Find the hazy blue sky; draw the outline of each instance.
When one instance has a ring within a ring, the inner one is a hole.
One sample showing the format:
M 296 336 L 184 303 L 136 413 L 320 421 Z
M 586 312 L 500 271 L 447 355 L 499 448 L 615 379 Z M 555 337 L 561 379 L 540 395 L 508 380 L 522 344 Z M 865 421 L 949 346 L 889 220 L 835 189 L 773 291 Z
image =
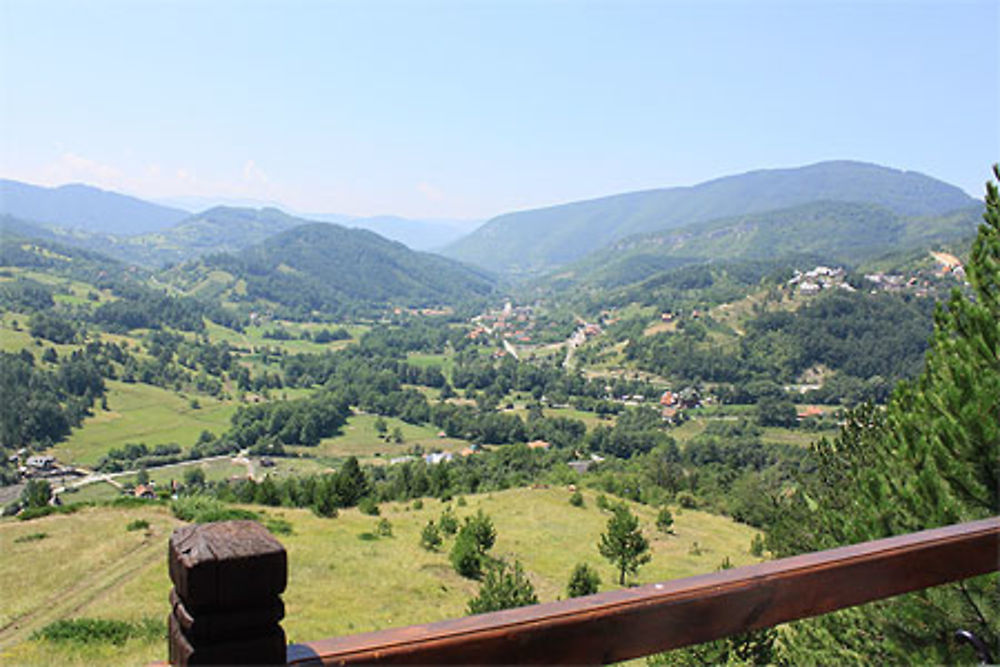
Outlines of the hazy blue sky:
M 0 0 L 0 175 L 42 184 L 81 181 L 146 197 L 210 195 L 280 201 L 299 211 L 485 218 L 502 212 L 637 189 L 688 184 L 736 172 L 847 157 L 927 173 L 981 196 L 990 165 L 1000 158 L 1000 18 L 997 0 L 924 2 L 432 2 L 88 1 Z

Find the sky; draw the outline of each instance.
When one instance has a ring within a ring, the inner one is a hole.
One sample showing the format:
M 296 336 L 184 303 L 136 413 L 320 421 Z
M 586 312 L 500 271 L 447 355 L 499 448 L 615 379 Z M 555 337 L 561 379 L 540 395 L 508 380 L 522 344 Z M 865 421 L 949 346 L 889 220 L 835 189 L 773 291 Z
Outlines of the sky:
M 277 202 L 296 212 L 485 219 L 501 213 L 634 190 L 684 185 L 754 169 L 797 166 L 830 159 L 853 159 L 927 173 L 981 198 L 991 165 L 1000 159 L 1000 7 L 998 0 L 788 2 L 464 1 L 347 2 L 287 0 L 109 1 L 0 0 L 0 176 L 45 185 L 81 182 L 150 199 L 201 197 Z

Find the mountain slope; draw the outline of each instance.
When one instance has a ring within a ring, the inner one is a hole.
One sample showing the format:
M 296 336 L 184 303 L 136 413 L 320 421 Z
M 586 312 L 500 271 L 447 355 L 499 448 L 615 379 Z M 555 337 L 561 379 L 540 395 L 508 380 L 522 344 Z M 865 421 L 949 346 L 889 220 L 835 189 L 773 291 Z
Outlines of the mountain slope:
M 219 282 L 228 280 L 229 298 L 251 301 L 259 300 L 282 305 L 302 314 L 315 311 L 337 314 L 356 312 L 386 305 L 429 306 L 448 304 L 488 295 L 493 289 L 492 280 L 485 273 L 440 256 L 415 251 L 365 230 L 351 229 L 327 223 L 308 223 L 280 233 L 235 254 L 219 254 L 177 267 L 168 274 L 172 281 L 190 291 L 204 290 L 199 281 L 214 281 L 219 289 Z
M 719 219 L 666 231 L 635 235 L 619 240 L 560 271 L 561 283 L 606 287 L 612 287 L 640 281 L 658 272 L 685 264 L 713 261 L 773 260 L 781 258 L 809 256 L 819 261 L 852 265 L 889 253 L 915 249 L 974 235 L 983 210 L 979 205 L 938 216 L 916 217 L 899 215 L 879 205 L 825 201 L 772 211 Z
M 147 233 L 164 229 L 189 216 L 189 212 L 147 202 L 136 198 L 80 184 L 73 184 L 52 188 L 42 187 L 0 178 L 0 213 L 33 222 L 103 234 L 127 235 Z
M 789 169 L 765 170 L 721 178 L 694 186 L 636 192 L 499 216 L 445 249 L 446 255 L 496 271 L 517 274 L 533 274 L 571 262 L 616 240 L 640 233 L 668 230 L 705 221 L 791 207 L 815 201 L 874 203 L 896 214 L 910 216 L 942 214 L 975 205 L 976 201 L 955 187 L 916 172 L 905 172 L 860 162 L 836 161 Z

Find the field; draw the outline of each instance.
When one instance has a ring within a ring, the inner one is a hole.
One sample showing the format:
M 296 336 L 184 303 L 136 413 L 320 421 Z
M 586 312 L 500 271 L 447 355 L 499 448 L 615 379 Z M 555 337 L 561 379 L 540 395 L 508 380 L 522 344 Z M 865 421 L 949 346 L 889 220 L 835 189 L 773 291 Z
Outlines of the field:
M 69 437 L 49 450 L 60 462 L 93 467 L 108 450 L 130 443 L 144 443 L 149 446 L 174 442 L 186 449 L 193 445 L 203 430 L 218 434 L 226 430 L 238 405 L 199 395 L 197 399 L 201 407 L 194 410 L 186 399 L 173 392 L 149 385 L 108 381 L 108 412 L 96 407 L 93 417 L 88 417 L 81 428 L 75 429 Z
M 432 425 L 416 426 L 395 418 L 383 417 L 389 435 L 398 427 L 403 435 L 403 443 L 387 442 L 380 438 L 375 428 L 377 416 L 366 414 L 358 414 L 350 416 L 340 435 L 322 440 L 317 447 L 287 447 L 289 451 L 320 458 L 340 458 L 355 456 L 362 460 L 370 462 L 406 455 L 417 444 L 426 452 L 439 450 L 457 452 L 469 445 L 468 441 L 452 438 L 441 438 L 437 437 L 438 429 Z
M 0 576 L 10 583 L 0 604 L 0 663 L 93 663 L 137 664 L 163 658 L 165 642 L 131 642 L 118 650 L 102 647 L 69 650 L 41 641 L 26 641 L 33 630 L 57 618 L 82 616 L 130 620 L 167 615 L 169 583 L 163 555 L 170 530 L 178 524 L 163 506 L 152 506 L 133 509 L 93 508 L 71 516 L 53 516 L 28 522 L 0 519 Z M 268 509 L 266 514 L 290 521 L 294 533 L 278 537 L 288 550 L 290 570 L 284 626 L 291 642 L 463 616 L 468 599 L 475 594 L 477 583 L 457 576 L 448 563 L 449 538 L 440 552 L 430 552 L 419 547 L 419 532 L 429 519 L 436 519 L 445 506 L 437 500 L 425 500 L 422 510 L 400 502 L 382 505 L 380 514 L 392 523 L 393 537 L 372 538 L 378 518 L 347 509 L 334 519 L 321 519 L 304 510 Z M 569 492 L 562 488 L 513 490 L 466 497 L 467 505 L 450 504 L 460 518 L 481 509 L 493 518 L 498 534 L 493 556 L 521 560 L 542 602 L 562 597 L 573 565 L 585 561 L 600 571 L 603 591 L 617 588 L 613 567 L 600 557 L 595 547 L 609 515 L 597 508 L 594 493 L 584 490 L 585 506 L 579 509 L 568 505 Z M 665 536 L 654 531 L 655 509 L 634 505 L 653 548 L 653 561 L 640 569 L 634 583 L 644 583 L 714 571 L 727 555 L 736 566 L 756 562 L 747 552 L 755 530 L 718 516 L 675 508 L 675 536 Z M 150 522 L 150 531 L 126 531 L 126 524 L 139 517 Z M 46 538 L 25 542 L 26 535 L 43 532 Z M 363 595 L 355 584 L 365 582 Z

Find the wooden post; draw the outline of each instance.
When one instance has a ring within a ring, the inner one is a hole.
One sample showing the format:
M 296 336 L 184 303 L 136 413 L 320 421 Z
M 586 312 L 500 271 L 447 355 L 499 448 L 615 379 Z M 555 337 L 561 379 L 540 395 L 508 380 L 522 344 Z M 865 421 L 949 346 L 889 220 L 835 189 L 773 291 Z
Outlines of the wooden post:
M 261 525 L 252 521 L 227 521 L 223 522 L 186 526 L 175 530 L 169 542 L 168 562 L 173 588 L 170 595 L 172 611 L 169 617 L 169 662 L 176 665 L 215 664 L 286 664 L 286 638 L 280 622 L 284 615 L 284 608 L 280 595 L 285 589 L 287 578 L 287 557 L 284 547 Z

